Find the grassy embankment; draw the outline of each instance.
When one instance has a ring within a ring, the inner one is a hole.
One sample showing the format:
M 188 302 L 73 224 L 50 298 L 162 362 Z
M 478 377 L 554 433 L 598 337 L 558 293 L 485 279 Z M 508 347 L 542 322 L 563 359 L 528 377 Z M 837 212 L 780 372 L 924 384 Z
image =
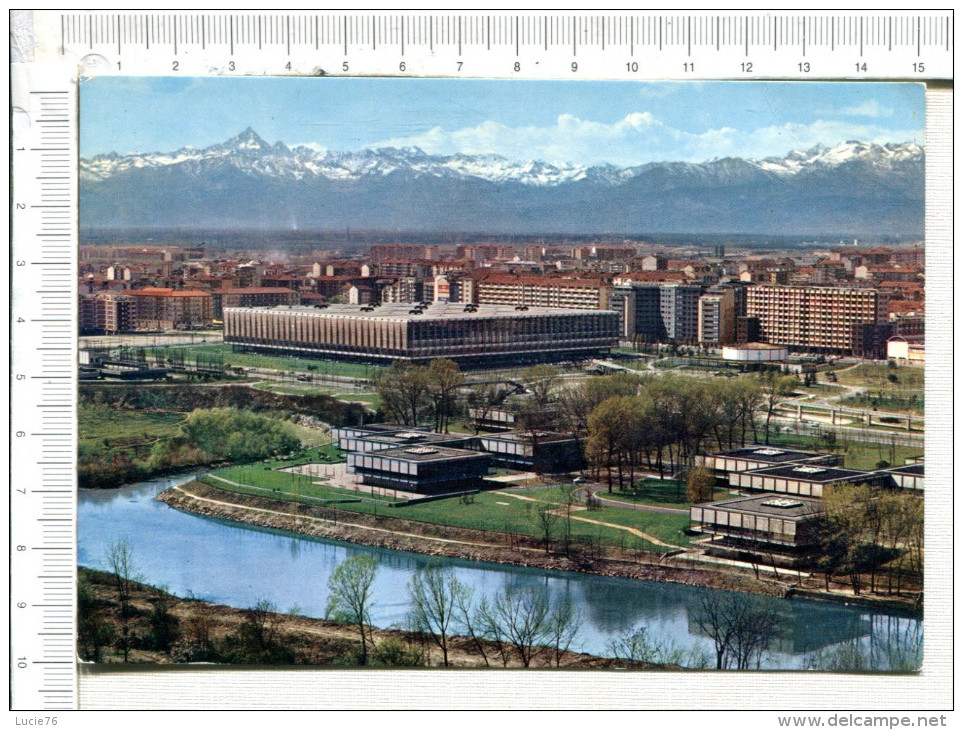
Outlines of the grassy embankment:
M 302 415 L 337 425 L 360 422 L 362 406 L 319 395 L 290 396 L 229 384 L 219 387 L 207 387 L 131 384 L 83 384 L 79 392 L 79 431 L 78 468 L 80 487 L 85 488 L 112 487 L 184 468 L 194 468 L 216 463 L 249 461 L 218 453 L 218 449 L 201 450 L 182 430 L 198 409 L 233 409 L 239 413 L 255 413 L 294 434 L 302 449 L 317 446 L 329 441 L 327 431 L 298 423 Z M 223 434 L 225 442 L 233 434 Z
M 137 664 L 179 664 L 199 662 L 219 664 L 264 665 L 358 666 L 361 646 L 355 625 L 300 616 L 294 609 L 284 613 L 267 601 L 246 610 L 175 596 L 163 590 L 134 581 L 126 616 L 121 607 L 113 575 L 80 567 L 79 572 L 80 611 L 77 650 L 82 660 L 114 664 L 126 662 Z M 370 638 L 369 667 L 439 666 L 442 660 L 440 652 L 427 635 L 415 632 L 367 628 Z M 486 663 L 476 643 L 462 636 L 450 638 L 448 661 L 453 667 L 484 667 Z M 565 652 L 559 664 L 564 668 L 661 668 L 653 665 Z M 493 667 L 501 666 L 500 655 L 494 642 L 480 640 Z M 546 651 L 532 667 L 554 667 L 554 655 Z M 522 668 L 522 663 L 513 650 L 505 653 L 509 668 Z

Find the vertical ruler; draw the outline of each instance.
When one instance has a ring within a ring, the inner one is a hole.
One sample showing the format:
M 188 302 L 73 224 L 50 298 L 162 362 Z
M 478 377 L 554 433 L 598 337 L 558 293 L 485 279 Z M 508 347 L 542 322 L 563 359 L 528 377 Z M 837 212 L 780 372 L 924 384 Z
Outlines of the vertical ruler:
M 10 614 L 11 618 L 10 665 L 13 709 L 34 710 L 68 709 L 76 706 L 76 666 L 75 635 L 76 525 L 75 508 L 76 274 L 77 270 L 75 92 L 65 82 L 43 84 L 38 76 L 13 73 L 13 112 L 12 158 L 17 172 L 12 191 L 11 402 L 10 427 L 11 478 L 10 483 Z

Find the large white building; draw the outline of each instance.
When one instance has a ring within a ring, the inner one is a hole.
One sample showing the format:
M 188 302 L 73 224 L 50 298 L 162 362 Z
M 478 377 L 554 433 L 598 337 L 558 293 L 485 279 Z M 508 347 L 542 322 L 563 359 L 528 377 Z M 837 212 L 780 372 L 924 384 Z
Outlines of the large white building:
M 617 345 L 619 337 L 617 313 L 605 310 L 573 310 L 520 306 L 492 306 L 438 302 L 431 304 L 332 305 L 323 307 L 224 308 L 224 342 L 238 348 L 321 356 L 385 360 L 404 359 L 416 361 L 444 358 L 469 361 L 488 358 L 545 359 L 565 358 L 596 353 Z

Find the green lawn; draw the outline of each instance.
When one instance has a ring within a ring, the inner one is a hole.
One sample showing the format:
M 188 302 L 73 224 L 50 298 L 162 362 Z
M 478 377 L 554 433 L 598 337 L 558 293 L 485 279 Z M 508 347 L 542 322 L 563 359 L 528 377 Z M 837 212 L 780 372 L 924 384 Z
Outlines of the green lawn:
M 851 368 L 836 371 L 838 382 L 843 384 L 888 390 L 901 389 L 905 390 L 924 389 L 924 369 L 917 367 L 891 367 L 887 365 L 864 363 Z M 892 375 L 896 377 L 896 382 L 891 382 L 888 377 Z
M 372 499 L 387 503 L 397 501 L 390 497 L 375 496 L 327 486 L 323 483 L 323 479 L 283 471 L 269 470 L 260 465 L 246 467 L 235 467 L 218 471 L 201 479 L 205 483 L 229 491 L 285 499 L 297 500 L 304 497 L 321 500 L 336 500 L 362 498 Z M 365 509 L 363 504 L 359 504 L 357 511 L 374 512 L 375 508 Z M 236 484 L 229 484 L 221 480 L 226 479 Z
M 880 391 L 871 391 L 859 395 L 842 398 L 838 400 L 839 405 L 848 407 L 872 410 L 918 414 L 924 414 L 925 398 L 922 391 L 907 394 L 894 392 Z
M 686 486 L 684 482 L 668 479 L 664 480 L 652 479 L 645 479 L 637 483 L 639 486 L 635 492 L 627 491 L 620 491 L 616 488 L 612 493 L 606 491 L 599 494 L 602 498 L 633 504 L 640 504 L 687 510 L 691 505 L 686 499 Z M 717 489 L 714 495 L 714 499 L 722 499 L 728 494 L 726 489 Z
M 458 497 L 392 508 L 386 505 L 394 499 L 384 497 L 380 505 L 370 501 L 329 505 L 343 511 L 382 515 L 426 523 L 525 535 L 537 538 L 543 536 L 537 517 L 541 505 L 548 503 L 560 508 L 565 500 L 564 491 L 558 488 L 545 488 L 540 490 L 525 491 L 524 495 L 539 501 L 524 500 L 494 492 L 479 493 L 466 502 Z M 292 500 L 299 496 L 327 500 L 363 497 L 370 500 L 370 495 L 319 484 L 317 479 L 279 471 L 273 468 L 286 462 L 279 461 L 271 463 L 221 469 L 212 474 L 245 486 L 234 486 L 209 476 L 201 479 L 206 483 L 228 491 Z M 604 508 L 598 511 L 579 511 L 578 515 L 594 520 L 632 526 L 673 544 L 687 544 L 681 530 L 689 524 L 687 516 L 643 512 L 613 508 Z M 617 528 L 572 520 L 571 528 L 574 539 L 597 539 L 607 545 L 661 552 L 664 548 Z M 562 535 L 564 518 L 558 517 L 553 534 L 558 538 Z
M 278 356 L 246 352 L 234 352 L 231 345 L 219 344 L 201 344 L 181 347 L 168 347 L 146 348 L 149 353 L 165 359 L 173 354 L 176 359 L 181 353 L 188 362 L 194 362 L 199 356 L 202 362 L 219 362 L 225 366 L 240 367 L 252 367 L 266 369 L 300 372 L 318 376 L 331 375 L 358 378 L 368 378 L 384 366 L 366 364 L 283 356 Z

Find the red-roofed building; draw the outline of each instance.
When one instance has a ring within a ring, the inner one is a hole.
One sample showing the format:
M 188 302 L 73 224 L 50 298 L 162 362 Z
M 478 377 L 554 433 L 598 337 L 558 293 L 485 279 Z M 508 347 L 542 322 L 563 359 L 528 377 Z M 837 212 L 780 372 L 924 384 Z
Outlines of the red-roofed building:
M 222 320 L 223 308 L 228 307 L 265 307 L 281 305 L 295 305 L 300 303 L 300 292 L 289 288 L 261 286 L 263 287 L 225 288 L 211 292 L 212 300 L 212 313 L 214 319 Z
M 212 296 L 210 292 L 194 289 L 175 290 L 170 288 L 148 287 L 127 292 L 136 301 L 136 329 L 150 331 L 210 325 L 213 319 Z
M 504 304 L 518 306 L 536 306 L 573 309 L 607 309 L 612 287 L 596 279 L 573 279 L 495 274 L 490 274 L 476 279 L 474 284 L 473 301 L 480 304 Z

